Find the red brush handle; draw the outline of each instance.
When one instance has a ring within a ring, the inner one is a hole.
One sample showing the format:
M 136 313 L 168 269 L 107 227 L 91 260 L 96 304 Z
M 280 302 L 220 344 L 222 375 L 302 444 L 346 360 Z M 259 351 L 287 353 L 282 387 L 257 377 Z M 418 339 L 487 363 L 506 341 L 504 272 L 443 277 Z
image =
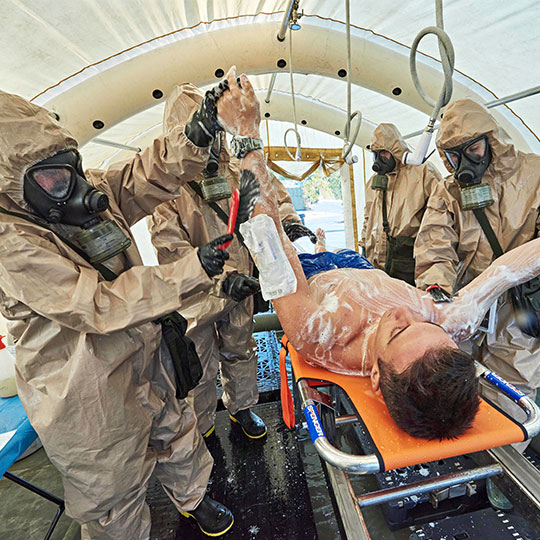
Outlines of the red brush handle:
M 232 199 L 229 216 L 227 234 L 234 234 L 238 211 L 240 198 L 239 190 L 235 189 L 232 194 Z M 227 249 L 232 242 L 232 240 L 221 245 L 218 249 L 223 250 Z

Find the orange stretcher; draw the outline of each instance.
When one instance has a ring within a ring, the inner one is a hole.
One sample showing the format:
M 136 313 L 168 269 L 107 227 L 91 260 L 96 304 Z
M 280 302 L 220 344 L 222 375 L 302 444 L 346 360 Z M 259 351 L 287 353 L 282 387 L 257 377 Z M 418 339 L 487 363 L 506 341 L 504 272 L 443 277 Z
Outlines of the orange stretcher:
M 295 418 L 292 400 L 285 374 L 285 358 L 289 354 L 294 380 L 313 443 L 324 460 L 350 474 L 371 474 L 475 452 L 526 440 L 540 432 L 540 411 L 534 402 L 517 389 L 478 363 L 478 374 L 520 405 L 527 415 L 527 420 L 522 424 L 483 399 L 473 426 L 467 433 L 454 440 L 432 441 L 415 438 L 402 431 L 391 418 L 383 400 L 372 391 L 369 377 L 348 376 L 337 374 L 309 364 L 295 351 L 284 335 L 280 357 L 280 366 L 282 374 L 281 396 L 285 423 L 290 427 L 294 426 Z M 326 399 L 316 388 L 329 383 L 336 386 L 345 392 L 353 406 L 357 417 L 348 421 L 362 421 L 377 450 L 371 455 L 351 455 L 340 451 L 329 442 L 319 413 Z

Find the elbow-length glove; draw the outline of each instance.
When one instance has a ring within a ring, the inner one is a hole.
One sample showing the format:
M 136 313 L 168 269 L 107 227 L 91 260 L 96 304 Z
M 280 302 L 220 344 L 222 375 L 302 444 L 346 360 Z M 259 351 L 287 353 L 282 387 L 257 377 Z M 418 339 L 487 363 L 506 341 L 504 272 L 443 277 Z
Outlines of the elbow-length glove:
M 193 115 L 185 127 L 185 133 L 188 139 L 194 144 L 199 147 L 206 147 L 213 143 L 217 131 L 223 130 L 217 119 L 217 102 L 219 99 L 228 88 L 228 84 L 226 80 L 206 92 L 200 107 Z

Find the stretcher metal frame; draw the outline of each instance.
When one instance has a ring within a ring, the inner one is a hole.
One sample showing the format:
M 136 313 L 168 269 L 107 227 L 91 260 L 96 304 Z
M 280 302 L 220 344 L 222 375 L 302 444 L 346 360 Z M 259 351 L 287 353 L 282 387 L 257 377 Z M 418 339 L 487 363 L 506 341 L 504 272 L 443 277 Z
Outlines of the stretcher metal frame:
M 345 484 L 358 509 L 365 507 L 403 499 L 404 497 L 431 492 L 502 474 L 504 469 L 499 463 L 482 466 L 416 482 L 408 485 L 384 489 L 358 496 L 354 492 L 348 475 L 363 475 L 384 472 L 376 454 L 356 455 L 341 451 L 332 444 L 325 433 L 317 405 L 327 406 L 318 390 L 310 385 L 307 378 L 296 381 L 297 395 L 300 401 L 312 442 L 320 456 L 327 464 L 343 472 Z M 526 421 L 521 424 L 526 441 L 540 432 L 540 410 L 536 403 L 512 385 L 477 362 L 477 375 L 515 402 L 527 415 Z M 356 415 L 336 416 L 336 425 L 357 421 Z M 370 538 L 364 534 L 363 538 Z M 352 537 L 357 537 L 356 532 Z
M 372 474 L 382 472 L 377 456 L 373 454 L 363 456 L 350 454 L 341 451 L 330 443 L 324 431 L 316 405 L 321 402 L 317 391 L 309 385 L 307 380 L 303 379 L 296 383 L 301 401 L 301 405 L 313 443 L 321 457 L 329 464 L 349 474 Z M 521 424 L 526 433 L 526 441 L 540 432 L 540 410 L 535 402 L 512 385 L 504 380 L 493 372 L 477 363 L 477 374 L 512 400 L 527 414 L 527 420 Z M 351 416 L 335 418 L 338 424 L 347 421 L 351 422 Z

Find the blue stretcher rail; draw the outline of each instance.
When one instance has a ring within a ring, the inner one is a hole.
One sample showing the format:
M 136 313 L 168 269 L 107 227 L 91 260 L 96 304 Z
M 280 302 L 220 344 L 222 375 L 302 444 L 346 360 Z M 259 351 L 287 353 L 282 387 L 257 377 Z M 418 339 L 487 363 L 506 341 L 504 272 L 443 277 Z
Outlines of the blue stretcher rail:
M 308 404 L 304 409 L 304 413 L 312 442 L 315 444 L 315 442 L 318 438 L 322 437 L 326 438 L 318 412 L 316 406 L 312 404 Z
M 494 385 L 501 389 L 504 393 L 513 399 L 514 401 L 518 402 L 526 395 L 511 384 L 507 382 L 495 373 L 489 371 L 482 376 Z

